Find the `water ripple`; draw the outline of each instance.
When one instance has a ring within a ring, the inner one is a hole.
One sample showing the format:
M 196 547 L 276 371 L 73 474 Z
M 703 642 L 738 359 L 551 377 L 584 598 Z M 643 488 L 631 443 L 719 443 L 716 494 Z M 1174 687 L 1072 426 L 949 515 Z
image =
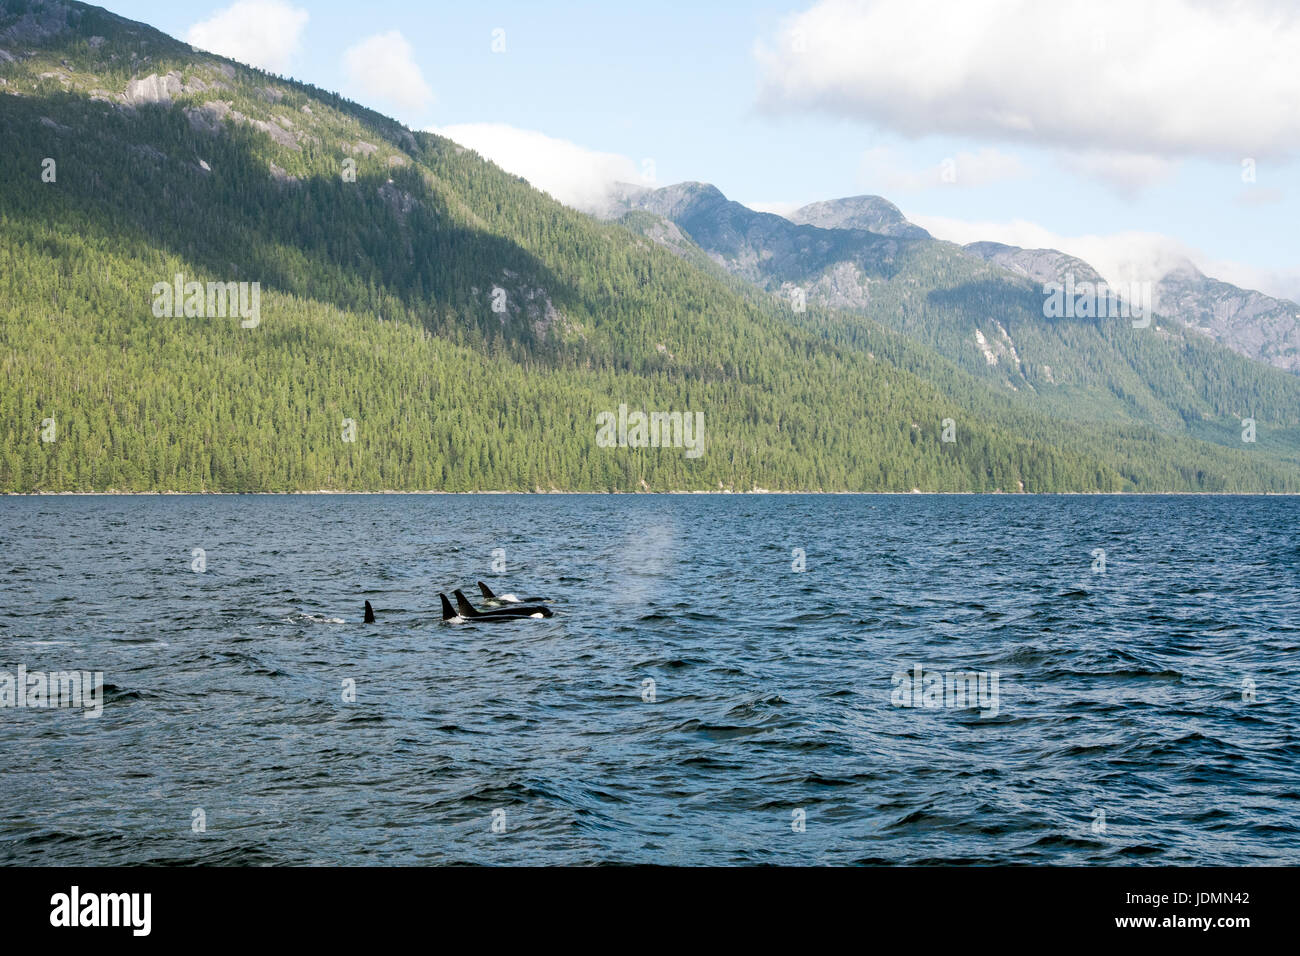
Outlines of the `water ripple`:
M 1293 692 L 1300 680 L 1300 498 L 911 496 L 338 496 L 15 498 L 0 499 L 0 670 L 103 672 L 103 716 L 88 720 L 77 710 L 0 708 L 1 863 L 15 864 L 290 865 L 467 863 L 872 864 L 1300 864 L 1300 726 Z M 557 615 L 500 626 L 443 625 L 436 595 L 484 579 L 500 592 L 550 595 Z M 925 684 L 899 698 L 919 666 L 921 676 L 997 675 L 996 701 L 940 683 L 935 707 L 924 702 Z M 367 598 L 380 616 L 373 626 L 359 622 Z M 206 571 L 192 571 L 193 549 L 204 548 Z M 508 571 L 493 574 L 501 548 Z

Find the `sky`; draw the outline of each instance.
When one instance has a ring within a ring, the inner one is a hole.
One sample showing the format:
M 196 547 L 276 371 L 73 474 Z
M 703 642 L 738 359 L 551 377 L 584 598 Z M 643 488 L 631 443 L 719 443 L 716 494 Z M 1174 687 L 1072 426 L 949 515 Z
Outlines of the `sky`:
M 862 194 L 882 195 L 939 238 L 1057 248 L 1088 260 L 1112 282 L 1155 279 L 1186 258 L 1214 277 L 1300 301 L 1300 68 L 1300 5 L 1288 0 L 665 0 L 643 3 L 249 0 L 177 3 L 173 0 L 108 0 L 106 7 L 211 51 L 340 93 L 416 128 L 436 131 L 476 150 L 575 208 L 595 208 L 615 180 L 659 187 L 686 180 L 708 182 L 747 206 L 779 214 L 813 201 Z

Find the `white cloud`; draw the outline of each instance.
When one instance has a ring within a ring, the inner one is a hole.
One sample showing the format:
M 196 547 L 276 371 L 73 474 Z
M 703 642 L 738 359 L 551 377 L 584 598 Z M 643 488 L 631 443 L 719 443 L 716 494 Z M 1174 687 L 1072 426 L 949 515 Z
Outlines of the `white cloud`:
M 861 120 L 914 137 L 939 134 L 1150 156 L 1231 158 L 1286 155 L 1300 149 L 1300 72 L 1295 65 L 1295 51 L 1300 49 L 1300 11 L 1276 0 L 1246 0 L 1222 5 L 1196 0 L 965 0 L 822 0 L 786 21 L 779 36 L 754 47 L 761 73 L 760 103 L 771 110 L 815 110 Z
M 1133 231 L 1108 234 L 1062 235 L 1031 221 L 973 221 L 923 215 L 909 215 L 909 219 L 939 238 L 962 244 L 979 241 L 991 241 L 1031 249 L 1056 249 L 1083 260 L 1093 266 L 1112 286 L 1135 281 L 1157 281 L 1173 269 L 1189 261 L 1207 275 L 1241 287 L 1260 291 L 1273 296 L 1300 301 L 1300 269 L 1291 270 L 1263 269 L 1232 261 L 1215 259 L 1177 239 L 1163 234 Z
M 872 191 L 883 192 L 916 191 L 943 186 L 978 187 L 1005 180 L 1023 178 L 1029 173 L 1017 156 L 987 146 L 974 152 L 962 151 L 925 167 L 908 166 L 893 148 L 881 146 L 866 150 L 863 154 L 859 171 L 862 183 Z
M 1092 150 L 1061 152 L 1062 159 L 1067 168 L 1076 173 L 1094 179 L 1102 181 L 1123 197 L 1132 198 L 1148 187 L 1167 181 L 1177 172 L 1179 162 L 1159 156 Z
M 301 37 L 309 18 L 308 12 L 281 0 L 241 0 L 204 21 L 194 24 L 185 35 L 186 42 L 198 48 L 276 73 L 285 74 L 299 50 Z
M 411 45 L 398 30 L 366 37 L 345 51 L 343 59 L 348 95 L 361 101 L 372 100 L 414 113 L 428 108 L 434 102 L 434 94 L 415 61 Z
M 909 215 L 911 220 L 931 232 L 935 237 L 963 244 L 979 241 L 990 241 L 1031 249 L 1056 249 L 1084 260 L 1094 267 L 1110 283 L 1158 279 L 1187 258 L 1191 249 L 1162 234 L 1133 231 L 1103 235 L 1091 234 L 1075 236 L 1062 235 L 1031 221 L 1021 219 L 1003 222 L 966 220 L 926 215 Z
M 655 185 L 644 174 L 647 165 L 640 166 L 627 156 L 596 151 L 534 131 L 496 123 L 472 123 L 430 128 L 429 131 L 448 138 L 479 153 L 510 173 L 523 177 L 534 187 L 545 191 L 562 203 L 589 212 L 601 212 L 615 182 Z

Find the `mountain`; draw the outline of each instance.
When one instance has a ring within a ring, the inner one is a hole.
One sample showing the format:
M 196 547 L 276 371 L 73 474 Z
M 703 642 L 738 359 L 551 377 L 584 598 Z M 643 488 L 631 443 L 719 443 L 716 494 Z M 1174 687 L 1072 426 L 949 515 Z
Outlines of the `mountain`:
M 870 298 L 868 283 L 857 281 L 857 273 L 887 270 L 913 238 L 887 236 L 859 228 L 831 228 L 796 224 L 783 216 L 755 211 L 725 197 L 715 186 L 689 181 L 655 190 L 625 187 L 606 215 L 614 217 L 639 209 L 678 226 L 707 256 L 730 273 L 769 289 L 790 289 L 817 276 L 823 281 L 812 283 L 811 296 L 833 308 L 865 307 Z
M 1294 373 L 1300 373 L 1300 304 L 1248 290 L 1208 277 L 1188 263 L 1164 276 L 1157 284 L 1157 301 L 1165 313 L 1239 353 Z
M 810 308 L 791 319 L 843 343 L 857 338 L 863 318 L 888 327 L 931 349 L 972 376 L 1015 394 L 1014 404 L 1068 423 L 1142 424 L 1239 448 L 1244 418 L 1267 421 L 1272 447 L 1292 462 L 1300 460 L 1300 379 L 1248 360 L 1159 315 L 1136 328 L 1132 317 L 1051 315 L 1043 285 L 1073 271 L 1078 282 L 1102 280 L 1092 266 L 1054 250 L 1026 250 L 985 242 L 965 247 L 923 236 L 900 238 L 859 229 L 807 225 L 747 209 L 705 184 L 689 183 L 623 197 L 623 206 L 667 218 L 716 266 L 785 302 L 801 296 Z M 821 222 L 852 221 L 858 200 L 824 205 Z M 624 223 L 644 231 L 646 221 Z M 681 241 L 667 246 L 683 255 Z
M 1037 283 L 1050 283 L 1063 282 L 1068 274 L 1078 282 L 1105 283 L 1104 279 L 1092 266 L 1080 259 L 1053 249 L 1028 249 L 992 242 L 977 242 L 963 245 L 964 250 L 1013 274 Z
M 1202 334 L 1240 354 L 1291 372 L 1300 372 L 1300 305 L 1207 277 L 1186 260 L 1155 283 L 1154 299 L 1158 313 Z M 1007 270 L 1039 282 L 1060 282 L 1070 273 L 1079 281 L 1104 282 L 1088 263 L 1050 248 L 1030 250 L 986 241 L 964 245 L 965 250 Z
M 914 239 L 931 238 L 927 231 L 907 221 L 897 206 L 882 197 L 866 195 L 813 203 L 805 206 L 785 217 L 797 224 L 815 226 L 828 229 L 855 229 L 886 236 Z
M 710 215 L 684 226 L 646 207 L 607 224 L 570 209 L 448 139 L 416 131 L 332 93 L 248 68 L 92 6 L 57 0 L 0 0 L 0 388 L 0 490 L 275 491 L 314 489 L 694 490 L 1300 491 L 1300 477 L 1277 417 L 1291 414 L 1291 395 L 1255 380 L 1227 381 L 1199 421 L 1206 437 L 1131 417 L 1062 422 L 910 334 L 865 316 L 813 308 L 801 314 L 728 271 L 699 243 Z M 832 264 L 857 253 L 877 271 L 899 268 L 934 241 L 751 218 L 705 186 L 655 199 L 676 216 L 712 203 L 717 243 L 771 257 L 774 242 L 792 275 L 811 255 Z M 612 448 L 598 443 L 598 422 L 620 409 L 703 414 L 703 446 Z M 1247 446 L 1221 440 L 1244 396 L 1261 407 L 1260 442 Z M 772 268 L 767 260 L 749 264 L 756 277 Z M 233 315 L 226 296 L 248 308 Z

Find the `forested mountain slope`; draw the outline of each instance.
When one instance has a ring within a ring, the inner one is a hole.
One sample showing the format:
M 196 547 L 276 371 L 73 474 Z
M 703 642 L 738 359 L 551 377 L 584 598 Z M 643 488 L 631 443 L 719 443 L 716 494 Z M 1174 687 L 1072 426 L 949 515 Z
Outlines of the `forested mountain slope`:
M 790 219 L 748 209 L 707 184 L 685 183 L 660 189 L 628 191 L 617 208 L 632 210 L 624 224 L 682 254 L 685 242 L 726 272 L 748 281 L 787 304 L 797 295 L 809 306 L 794 319 L 829 330 L 842 342 L 862 336 L 862 316 L 929 347 L 977 378 L 1029 400 L 1028 406 L 1049 417 L 1077 423 L 1148 424 L 1171 434 L 1204 438 L 1231 447 L 1241 446 L 1241 419 L 1254 418 L 1258 435 L 1267 432 L 1273 450 L 1295 461 L 1300 451 L 1300 379 L 1244 357 L 1159 314 L 1136 319 L 1128 316 L 1046 316 L 1044 285 L 1071 273 L 1078 284 L 1102 280 L 1088 264 L 1051 250 L 1022 250 L 986 242 L 963 247 L 911 230 L 893 205 L 872 196 L 806 206 Z M 681 239 L 670 238 L 654 219 L 664 219 L 681 230 Z M 885 233 L 869 229 L 877 221 Z
M 564 489 L 1050 490 L 1300 490 L 1300 473 L 1262 424 L 1258 444 L 1220 447 L 1137 423 L 1057 429 L 1050 418 L 1012 405 L 971 374 L 870 321 L 841 338 L 717 274 L 623 228 L 591 221 L 446 139 L 413 131 L 334 95 L 201 53 L 147 27 L 79 3 L 2 1 L 0 21 L 0 490 Z M 638 410 L 704 413 L 703 454 L 691 458 L 680 448 L 605 448 L 596 444 L 597 416 L 624 404 Z M 159 313 L 157 285 L 257 282 L 261 296 L 255 324 L 232 315 Z

